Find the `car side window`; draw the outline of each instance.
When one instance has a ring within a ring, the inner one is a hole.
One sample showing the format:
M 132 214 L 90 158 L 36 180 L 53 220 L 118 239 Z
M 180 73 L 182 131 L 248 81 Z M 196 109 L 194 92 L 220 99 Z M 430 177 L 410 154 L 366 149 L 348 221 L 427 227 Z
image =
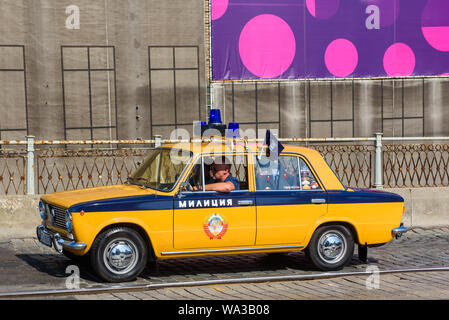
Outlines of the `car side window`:
M 303 159 L 297 156 L 281 155 L 278 159 L 272 160 L 264 156 L 256 156 L 255 163 L 256 190 L 305 190 L 320 189 L 315 177 Z
M 299 162 L 300 173 L 301 189 L 304 190 L 321 190 L 321 188 L 318 183 L 315 176 L 311 171 L 309 167 L 302 158 L 297 158 L 299 159 L 298 164 Z
M 194 191 L 194 187 L 196 187 L 196 189 L 201 189 L 199 188 L 203 185 L 203 181 L 202 166 L 201 159 L 199 159 L 194 165 L 190 173 L 187 178 L 186 182 L 189 184 L 189 190 L 187 191 Z
M 240 190 L 247 190 L 249 189 L 248 184 L 248 173 L 247 156 L 245 155 L 234 155 L 231 157 L 227 157 L 231 159 L 230 160 L 231 166 L 230 171 L 233 177 L 234 177 L 239 181 L 240 185 Z

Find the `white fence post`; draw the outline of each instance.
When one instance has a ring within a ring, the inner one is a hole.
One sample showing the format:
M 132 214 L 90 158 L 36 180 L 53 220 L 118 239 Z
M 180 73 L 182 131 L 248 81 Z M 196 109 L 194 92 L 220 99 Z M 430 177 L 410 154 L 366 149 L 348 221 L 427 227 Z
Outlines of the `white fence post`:
M 382 162 L 383 158 L 382 153 L 382 137 L 383 133 L 375 133 L 376 140 L 375 147 L 374 171 L 374 187 L 378 189 L 382 189 L 383 187 L 383 166 Z
M 160 135 L 154 135 L 155 144 L 155 148 L 157 148 L 161 146 L 162 142 L 162 136 Z
M 29 195 L 34 195 L 35 193 L 35 188 L 34 169 L 35 165 L 34 160 L 34 141 L 35 137 L 33 136 L 26 136 L 27 144 L 27 148 L 26 169 L 26 194 Z

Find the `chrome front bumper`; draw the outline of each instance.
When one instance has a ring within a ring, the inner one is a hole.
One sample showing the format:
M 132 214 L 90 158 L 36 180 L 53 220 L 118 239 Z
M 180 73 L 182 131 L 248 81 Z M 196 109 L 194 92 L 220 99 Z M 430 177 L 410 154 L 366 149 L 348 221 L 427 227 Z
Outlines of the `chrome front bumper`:
M 394 228 L 392 231 L 393 237 L 394 235 L 396 239 L 400 238 L 402 235 L 403 234 L 407 232 L 409 230 L 405 227 L 404 226 L 402 222 L 398 228 Z
M 45 245 L 50 247 L 53 246 L 57 252 L 61 253 L 64 247 L 65 249 L 78 250 L 83 250 L 88 246 L 84 243 L 80 243 L 63 239 L 59 233 L 55 233 L 48 229 L 43 225 L 39 225 L 36 230 L 38 240 Z M 50 239 L 50 241 L 47 240 Z M 48 239 L 46 240 L 43 239 Z

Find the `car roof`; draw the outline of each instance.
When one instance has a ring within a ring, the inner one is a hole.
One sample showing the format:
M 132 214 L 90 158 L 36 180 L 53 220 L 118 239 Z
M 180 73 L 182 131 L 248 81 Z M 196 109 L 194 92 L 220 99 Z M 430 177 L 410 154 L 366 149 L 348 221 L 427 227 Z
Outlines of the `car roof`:
M 252 152 L 259 152 L 264 145 L 265 144 L 249 142 L 245 144 L 244 142 L 238 141 L 234 143 L 229 139 L 223 139 L 222 141 L 216 142 L 193 142 L 189 143 L 185 142 L 178 143 L 164 144 L 160 147 L 165 148 L 173 148 L 191 151 L 195 153 L 222 152 L 243 152 L 247 151 Z M 315 155 L 320 154 L 316 150 L 304 147 L 293 145 L 283 144 L 283 153 L 299 153 L 305 155 Z

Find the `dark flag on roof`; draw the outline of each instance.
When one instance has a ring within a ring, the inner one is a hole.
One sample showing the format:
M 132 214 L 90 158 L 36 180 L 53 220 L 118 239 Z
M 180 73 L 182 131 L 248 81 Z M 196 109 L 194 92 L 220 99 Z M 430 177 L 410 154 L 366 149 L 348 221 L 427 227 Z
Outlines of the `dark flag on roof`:
M 265 145 L 267 146 L 266 151 L 266 156 L 272 160 L 277 160 L 277 159 L 284 148 L 284 146 L 279 142 L 274 134 L 269 130 L 267 130 L 266 133 L 264 144 Z

